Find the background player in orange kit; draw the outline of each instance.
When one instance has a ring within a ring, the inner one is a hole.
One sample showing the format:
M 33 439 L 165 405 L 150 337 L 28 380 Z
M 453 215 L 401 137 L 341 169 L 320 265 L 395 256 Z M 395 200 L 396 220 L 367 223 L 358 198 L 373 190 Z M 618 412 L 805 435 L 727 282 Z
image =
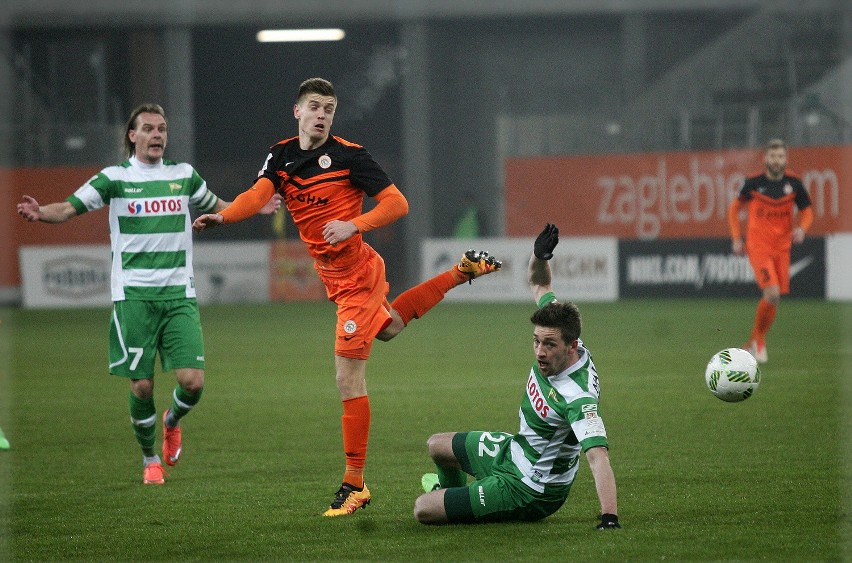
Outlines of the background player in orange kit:
M 800 179 L 795 175 L 785 172 L 787 161 L 787 150 L 783 140 L 773 139 L 767 143 L 764 160 L 765 170 L 762 174 L 747 178 L 738 196 L 732 203 L 728 212 L 728 219 L 732 240 L 732 251 L 738 255 L 747 254 L 762 295 L 757 307 L 752 334 L 746 347 L 760 363 L 768 361 L 765 338 L 774 321 L 781 295 L 789 294 L 790 287 L 790 255 L 792 243 L 802 243 L 813 220 L 810 198 Z M 747 227 L 745 245 L 742 238 L 739 212 L 744 206 L 747 210 Z M 794 226 L 794 206 L 799 209 L 798 226 Z
M 467 251 L 453 268 L 399 295 L 391 305 L 387 300 L 388 289 L 383 258 L 362 239 L 362 233 L 394 222 L 408 213 L 408 201 L 363 146 L 329 134 L 338 104 L 332 83 L 322 78 L 312 78 L 301 83 L 293 111 L 298 124 L 298 135 L 284 140 L 272 146 L 254 185 L 236 198 L 232 206 L 222 212 L 198 216 L 192 227 L 199 232 L 209 226 L 240 221 L 251 216 L 276 193 L 281 195 L 314 261 L 314 266 L 326 287 L 328 298 L 337 305 L 335 353 L 336 380 L 343 404 L 342 429 L 346 466 L 342 483 L 324 516 L 348 515 L 367 505 L 372 497 L 363 480 L 371 413 L 365 378 L 366 365 L 374 338 L 386 341 L 394 337 L 414 318 L 419 318 L 441 300 L 450 289 L 474 278 L 498 270 L 501 264 L 483 252 Z M 365 194 L 379 202 L 370 212 L 361 213 Z

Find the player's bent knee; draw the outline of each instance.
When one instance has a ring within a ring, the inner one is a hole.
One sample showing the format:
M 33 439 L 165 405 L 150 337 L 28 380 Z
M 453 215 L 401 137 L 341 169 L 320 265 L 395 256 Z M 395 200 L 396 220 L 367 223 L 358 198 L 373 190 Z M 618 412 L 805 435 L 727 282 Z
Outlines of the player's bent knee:
M 185 392 L 191 395 L 196 395 L 202 392 L 204 385 L 203 379 L 199 380 L 194 380 L 181 384 L 181 386 Z
M 204 386 L 204 371 L 197 369 L 188 369 L 186 370 L 181 370 L 177 375 L 178 382 L 184 391 L 191 395 L 195 395 L 201 392 Z
M 376 339 L 386 342 L 392 339 L 402 331 L 406 326 L 398 314 L 392 314 L 391 322 L 381 331 L 377 334 Z
M 440 496 L 433 493 L 428 493 L 420 496 L 416 499 L 413 513 L 416 520 L 422 524 L 439 524 L 446 523 L 446 516 L 441 506 L 439 511 L 435 499 Z M 443 501 L 441 496 L 439 500 L 442 506 Z
M 779 305 L 781 297 L 780 288 L 776 286 L 769 286 L 763 290 L 763 298 L 768 302 L 773 305 Z
M 131 390 L 136 397 L 142 400 L 149 400 L 153 395 L 154 384 L 153 379 L 132 379 L 130 384 L 131 386 Z
M 427 447 L 429 452 L 432 457 L 436 454 L 444 453 L 443 452 L 445 449 L 445 443 L 447 439 L 447 433 L 432 434 L 427 440 Z M 451 440 L 451 436 L 449 439 Z
M 422 496 L 416 499 L 413 511 L 413 515 L 416 521 L 420 523 L 425 523 L 426 513 L 424 510 L 423 504 L 421 500 Z

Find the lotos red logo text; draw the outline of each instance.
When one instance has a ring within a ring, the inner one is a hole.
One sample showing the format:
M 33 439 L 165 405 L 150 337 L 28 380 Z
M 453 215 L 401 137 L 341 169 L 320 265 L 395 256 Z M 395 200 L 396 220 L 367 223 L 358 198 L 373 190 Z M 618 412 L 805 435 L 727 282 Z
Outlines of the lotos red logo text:
M 128 211 L 132 214 L 136 215 L 143 214 L 176 213 L 183 211 L 182 199 L 177 198 L 173 199 L 146 199 L 128 203 Z

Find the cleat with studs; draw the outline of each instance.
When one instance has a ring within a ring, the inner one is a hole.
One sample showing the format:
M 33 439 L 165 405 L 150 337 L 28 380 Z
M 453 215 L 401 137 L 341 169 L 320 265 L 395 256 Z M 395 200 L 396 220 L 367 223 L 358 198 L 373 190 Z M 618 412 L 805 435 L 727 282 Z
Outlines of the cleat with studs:
M 468 276 L 469 284 L 476 278 L 499 270 L 502 266 L 502 262 L 489 255 L 488 251 L 478 251 L 471 249 L 464 253 L 458 265 L 456 266 L 458 270 Z
M 182 432 L 180 427 L 169 428 L 166 424 L 166 419 L 169 411 L 163 412 L 163 438 L 162 451 L 166 465 L 175 466 L 179 460 L 182 452 Z
M 148 485 L 163 485 L 165 482 L 165 476 L 167 475 L 161 463 L 157 462 L 146 465 L 143 472 L 143 484 Z
M 347 483 L 343 483 L 335 494 L 335 497 L 328 510 L 322 514 L 326 517 L 333 517 L 353 514 L 359 508 L 365 508 L 371 501 L 371 495 L 369 490 L 365 484 L 360 490 Z
M 421 481 L 421 485 L 424 491 L 428 493 L 434 491 L 441 489 L 438 475 L 435 473 L 427 473 L 422 476 Z

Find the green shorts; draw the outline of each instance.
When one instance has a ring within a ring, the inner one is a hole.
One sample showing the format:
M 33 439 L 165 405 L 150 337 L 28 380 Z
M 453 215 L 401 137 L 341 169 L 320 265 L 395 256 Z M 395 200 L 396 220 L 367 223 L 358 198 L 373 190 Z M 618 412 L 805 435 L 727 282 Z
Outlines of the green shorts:
M 475 480 L 467 486 L 448 488 L 445 493 L 444 502 L 448 520 L 456 522 L 536 521 L 556 512 L 567 499 L 567 488 L 564 495 L 557 495 L 538 493 L 525 485 L 509 471 L 501 470 L 496 460 L 503 457 L 497 454 L 507 447 L 512 434 L 500 432 L 470 432 L 455 434 L 452 444 L 453 451 L 465 472 L 474 476 Z
M 162 370 L 167 371 L 176 368 L 204 368 L 204 349 L 200 315 L 196 299 L 183 299 L 153 301 L 129 300 L 114 302 L 109 339 L 109 370 L 111 374 L 136 379 L 154 378 L 155 358 L 159 352 Z

